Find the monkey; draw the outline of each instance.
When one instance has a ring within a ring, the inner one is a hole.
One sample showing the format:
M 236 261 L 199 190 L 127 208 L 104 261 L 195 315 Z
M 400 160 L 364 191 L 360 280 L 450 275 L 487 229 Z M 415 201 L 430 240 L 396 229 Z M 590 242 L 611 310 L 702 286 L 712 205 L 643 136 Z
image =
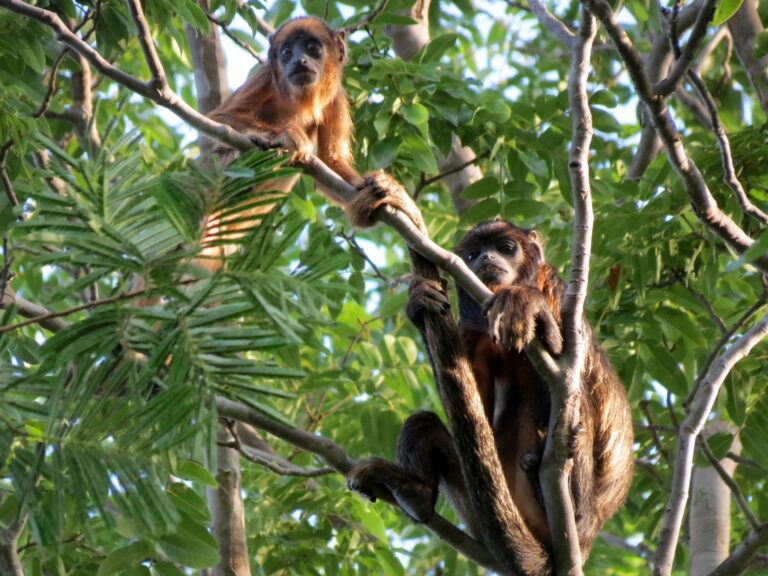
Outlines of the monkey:
M 348 100 L 342 84 L 344 65 L 347 59 L 344 30 L 333 29 L 321 19 L 314 17 L 299 17 L 285 22 L 270 36 L 267 61 L 231 97 L 209 114 L 210 118 L 249 136 L 256 145 L 265 149 L 279 148 L 290 151 L 292 164 L 306 162 L 314 153 L 344 180 L 360 190 L 354 199 L 343 207 L 354 227 L 363 228 L 374 225 L 371 214 L 381 205 L 388 204 L 404 211 L 423 228 L 419 212 L 410 197 L 395 179 L 383 171 L 375 171 L 362 176 L 355 169 L 352 150 L 353 140 L 353 124 Z M 204 226 L 203 245 L 222 234 L 229 239 L 236 238 L 241 231 L 255 224 L 262 215 L 271 210 L 277 200 L 292 189 L 300 176 L 296 174 L 259 186 L 264 200 L 237 214 L 237 222 L 223 222 L 222 214 L 212 214 Z M 202 251 L 203 260 L 213 258 L 207 268 L 219 268 L 222 254 L 233 251 L 232 247 L 210 246 Z M 215 149 L 223 166 L 234 160 L 236 152 L 224 145 L 218 145 Z M 335 201 L 332 195 L 325 196 Z
M 564 350 L 560 310 L 566 286 L 554 268 L 546 262 L 537 232 L 497 219 L 479 223 L 456 245 L 455 252 L 494 294 L 485 306 L 476 303 L 461 287 L 457 289 L 460 323 L 454 322 L 444 286 L 439 282 L 415 277 L 411 287 L 407 314 L 423 335 L 439 387 L 450 383 L 439 381 L 467 361 L 493 435 L 504 478 L 520 517 L 513 529 L 518 544 L 515 548 L 517 570 L 526 575 L 548 575 L 551 571 L 549 552 L 552 544 L 537 475 L 546 439 L 550 408 L 549 390 L 526 356 L 525 347 L 537 339 L 551 355 L 558 355 Z M 585 561 L 601 526 L 622 505 L 630 486 L 633 466 L 631 413 L 625 389 L 585 319 L 587 349 L 581 381 L 580 422 L 569 443 L 572 458 L 571 489 L 582 557 Z M 445 492 L 471 536 L 481 538 L 478 515 L 470 504 L 466 482 L 461 473 L 459 454 L 467 450 L 434 413 L 423 411 L 410 416 L 404 423 L 397 445 L 397 464 L 375 457 L 360 460 L 347 477 L 349 487 L 370 498 L 391 496 L 415 520 L 426 523 L 433 514 L 439 488 Z M 472 491 L 488 491 L 473 480 Z

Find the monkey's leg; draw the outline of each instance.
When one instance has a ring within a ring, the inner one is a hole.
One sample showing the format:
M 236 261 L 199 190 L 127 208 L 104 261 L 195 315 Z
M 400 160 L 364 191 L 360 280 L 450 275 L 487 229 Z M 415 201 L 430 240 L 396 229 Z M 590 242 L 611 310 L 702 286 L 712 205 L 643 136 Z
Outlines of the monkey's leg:
M 348 486 L 373 500 L 380 498 L 387 500 L 388 493 L 415 521 L 426 522 L 433 516 L 439 488 L 443 488 L 471 532 L 476 525 L 467 504 L 466 490 L 460 471 L 458 459 L 450 432 L 435 413 L 421 411 L 406 419 L 398 441 L 397 454 L 398 465 L 376 457 L 361 460 L 348 475 Z

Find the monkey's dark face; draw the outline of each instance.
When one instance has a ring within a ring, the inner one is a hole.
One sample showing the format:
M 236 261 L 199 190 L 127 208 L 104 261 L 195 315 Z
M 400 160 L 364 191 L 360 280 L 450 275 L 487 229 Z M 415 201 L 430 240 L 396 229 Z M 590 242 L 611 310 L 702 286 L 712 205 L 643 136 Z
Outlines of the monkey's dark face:
M 543 258 L 535 232 L 519 228 L 506 221 L 499 220 L 482 223 L 468 233 L 455 250 L 484 284 L 494 291 L 502 287 L 518 284 L 529 284 L 535 281 L 535 274 Z
M 276 55 L 278 63 L 283 75 L 292 86 L 303 89 L 312 87 L 321 79 L 324 69 L 324 61 L 327 56 L 325 47 L 320 39 L 305 31 L 299 30 L 289 36 L 276 47 Z

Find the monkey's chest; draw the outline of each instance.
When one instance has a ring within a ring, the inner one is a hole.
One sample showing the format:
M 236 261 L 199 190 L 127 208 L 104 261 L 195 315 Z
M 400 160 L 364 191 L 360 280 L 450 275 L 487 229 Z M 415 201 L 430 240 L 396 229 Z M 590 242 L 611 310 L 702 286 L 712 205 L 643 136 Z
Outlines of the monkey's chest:
M 495 359 L 493 384 L 494 388 L 493 428 L 497 437 L 509 432 L 510 428 L 519 430 L 524 421 L 526 427 L 544 433 L 548 419 L 550 402 L 549 392 L 544 382 L 534 369 L 524 352 L 507 351 Z

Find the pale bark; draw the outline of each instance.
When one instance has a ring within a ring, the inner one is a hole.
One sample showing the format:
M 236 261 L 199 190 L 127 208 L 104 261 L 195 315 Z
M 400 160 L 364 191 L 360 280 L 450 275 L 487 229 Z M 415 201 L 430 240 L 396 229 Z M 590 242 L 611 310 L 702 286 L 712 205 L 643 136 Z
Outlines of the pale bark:
M 694 473 L 691 494 L 691 507 L 688 521 L 690 538 L 690 576 L 706 576 L 729 556 L 731 516 L 731 492 L 716 469 L 710 466 L 696 469 Z M 728 432 L 728 425 L 722 422 L 713 422 L 702 432 L 705 438 L 720 432 Z M 726 458 L 720 461 L 723 470 L 732 477 L 738 464 L 732 459 Z M 741 446 L 736 434 L 731 450 L 736 453 L 740 453 Z

